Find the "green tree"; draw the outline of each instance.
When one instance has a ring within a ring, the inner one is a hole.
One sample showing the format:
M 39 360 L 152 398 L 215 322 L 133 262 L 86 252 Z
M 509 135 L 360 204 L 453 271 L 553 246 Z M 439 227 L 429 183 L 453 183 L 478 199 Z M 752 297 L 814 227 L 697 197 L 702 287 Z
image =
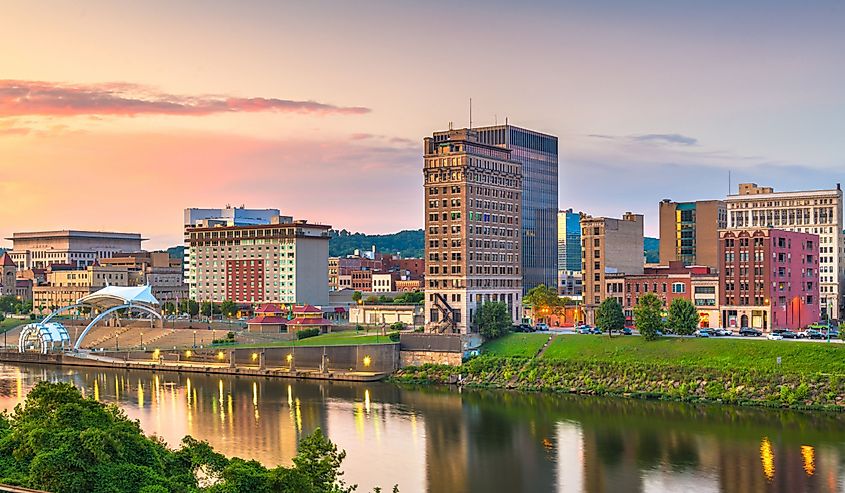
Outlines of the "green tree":
M 13 295 L 6 295 L 1 297 L 0 298 L 0 312 L 6 313 L 10 313 L 15 312 L 18 302 L 17 298 Z
M 530 289 L 523 298 L 523 304 L 531 307 L 534 318 L 539 321 L 545 319 L 552 314 L 556 314 L 563 305 L 555 289 L 548 287 L 544 284 L 540 284 Z
M 369 295 L 364 301 L 365 304 L 375 304 L 379 302 L 379 300 L 378 296 L 374 295 Z
M 318 429 L 301 440 L 292 467 L 279 466 L 269 469 L 257 462 L 234 458 L 229 459 L 213 450 L 207 443 L 186 436 L 178 449 L 169 449 L 162 439 L 145 437 L 137 421 L 130 420 L 117 405 L 105 405 L 83 395 L 72 384 L 40 382 L 29 393 L 24 403 L 16 407 L 12 414 L 0 414 L 0 483 L 4 483 L 60 493 L 164 493 L 168 492 L 237 493 L 349 493 L 356 488 L 343 483 L 341 466 L 346 454 L 335 445 Z
M 360 304 L 363 297 L 363 294 L 359 291 L 354 291 L 352 294 L 351 299 L 356 303 Z
M 613 330 L 619 332 L 624 328 L 625 320 L 622 308 L 615 298 L 609 297 L 604 300 L 599 306 L 596 311 L 596 325 L 602 329 L 608 331 L 608 335 L 612 337 Z
M 203 301 L 200 306 L 200 312 L 203 316 L 210 317 L 214 314 L 214 304 L 209 301 Z
M 673 330 L 676 334 L 683 335 L 692 335 L 698 327 L 700 322 L 700 317 L 698 312 L 692 302 L 684 298 L 676 298 L 670 303 L 666 325 L 668 328 Z
M 237 311 L 237 305 L 231 300 L 224 300 L 220 306 L 220 310 L 222 314 L 228 318 L 232 318 Z
M 173 302 L 167 301 L 162 305 L 162 308 L 165 314 L 171 314 L 175 313 L 176 309 L 176 308 Z
M 663 323 L 661 314 L 662 310 L 662 303 L 659 297 L 653 293 L 645 293 L 639 300 L 634 309 L 635 323 L 641 334 L 647 340 L 655 340 L 658 336 L 658 331 L 662 329 Z
M 488 339 L 494 339 L 506 334 L 512 324 L 512 320 L 506 304 L 501 302 L 486 302 L 479 307 L 476 313 L 476 317 L 475 322 L 481 335 Z

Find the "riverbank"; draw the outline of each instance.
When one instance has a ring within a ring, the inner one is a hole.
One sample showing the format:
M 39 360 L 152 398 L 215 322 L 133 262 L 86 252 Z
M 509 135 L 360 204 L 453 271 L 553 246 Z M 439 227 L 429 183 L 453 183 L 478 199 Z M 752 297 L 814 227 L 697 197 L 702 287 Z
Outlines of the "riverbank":
M 550 336 L 542 334 L 512 334 L 485 347 L 484 354 L 457 367 L 432 365 L 404 368 L 391 377 L 395 382 L 434 384 L 458 384 L 469 387 L 614 396 L 694 402 L 714 402 L 756 406 L 845 412 L 845 349 L 838 345 L 793 343 L 780 341 L 667 339 L 650 342 L 635 337 L 557 336 L 546 346 Z

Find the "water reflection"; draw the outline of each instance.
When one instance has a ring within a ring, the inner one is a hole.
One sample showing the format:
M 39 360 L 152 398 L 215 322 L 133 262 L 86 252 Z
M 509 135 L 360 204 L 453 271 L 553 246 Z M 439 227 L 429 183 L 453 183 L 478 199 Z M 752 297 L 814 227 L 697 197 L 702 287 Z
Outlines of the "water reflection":
M 84 369 L 60 369 L 37 366 L 0 366 L 0 408 L 12 409 L 38 380 L 69 381 L 97 400 L 120 403 L 130 417 L 139 420 L 144 430 L 176 445 L 185 434 L 206 440 L 224 454 L 257 459 L 269 465 L 290 463 L 300 438 L 320 426 L 348 455 L 344 466 L 347 481 L 360 484 L 359 491 L 368 491 L 375 483 L 386 487 L 398 482 L 403 493 L 423 491 L 464 493 L 483 492 L 767 492 L 839 491 L 843 489 L 844 416 L 721 407 L 697 407 L 668 403 L 497 392 L 454 391 L 450 389 L 401 387 L 392 385 L 303 382 L 270 379 Z

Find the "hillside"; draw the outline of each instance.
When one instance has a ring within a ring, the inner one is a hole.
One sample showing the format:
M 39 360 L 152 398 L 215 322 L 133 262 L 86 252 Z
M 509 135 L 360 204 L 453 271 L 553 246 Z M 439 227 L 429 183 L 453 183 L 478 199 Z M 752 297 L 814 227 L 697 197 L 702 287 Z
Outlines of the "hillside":
M 374 244 L 377 251 L 385 253 L 399 253 L 404 257 L 422 257 L 424 253 L 424 234 L 423 229 L 417 230 L 404 230 L 393 234 L 377 235 L 369 235 L 361 233 L 351 233 L 346 230 L 337 231 L 332 229 L 329 246 L 329 256 L 340 256 L 351 255 L 355 249 L 363 250 L 370 250 Z
M 378 252 L 393 253 L 399 252 L 403 257 L 422 257 L 424 253 L 424 230 L 404 230 L 396 233 L 380 235 L 370 235 L 362 233 L 351 233 L 346 230 L 337 231 L 332 229 L 329 246 L 329 256 L 344 256 L 353 254 L 354 250 L 358 249 L 362 251 L 370 250 L 374 244 Z M 656 238 L 645 237 L 644 242 L 644 252 L 649 263 L 655 263 L 659 261 L 658 246 L 660 241 Z M 168 249 L 171 257 L 182 258 L 184 246 L 176 246 Z

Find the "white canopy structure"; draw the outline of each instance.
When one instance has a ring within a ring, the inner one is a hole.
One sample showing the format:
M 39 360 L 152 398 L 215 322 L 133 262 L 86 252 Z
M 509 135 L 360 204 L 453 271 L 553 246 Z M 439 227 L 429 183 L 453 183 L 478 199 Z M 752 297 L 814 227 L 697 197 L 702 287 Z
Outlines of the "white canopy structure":
M 26 325 L 21 331 L 19 339 L 19 349 L 22 353 L 27 349 L 32 348 L 36 348 L 42 353 L 47 353 L 48 350 L 54 349 L 57 343 L 62 349 L 70 340 L 68 333 L 64 326 L 60 323 L 54 322 L 45 323 L 41 322 Z
M 52 318 L 58 314 L 72 309 L 89 308 L 96 315 L 79 336 L 74 345 L 74 351 L 79 349 L 82 341 L 89 331 L 98 323 L 111 314 L 119 310 L 140 311 L 148 314 L 152 317 L 158 319 L 160 324 L 164 320 L 158 309 L 159 303 L 152 293 L 150 285 L 142 286 L 123 287 L 119 286 L 108 286 L 79 299 L 76 304 L 67 306 L 54 311 L 39 324 L 29 324 L 49 326 Z M 22 333 L 19 349 L 22 353 L 26 349 Z M 43 345 L 41 351 L 46 352 Z

